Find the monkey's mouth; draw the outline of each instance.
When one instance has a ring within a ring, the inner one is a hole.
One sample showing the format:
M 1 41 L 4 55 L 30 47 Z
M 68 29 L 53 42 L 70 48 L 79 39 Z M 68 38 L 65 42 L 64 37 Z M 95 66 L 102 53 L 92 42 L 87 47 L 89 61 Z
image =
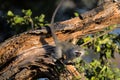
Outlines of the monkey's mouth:
M 77 58 L 78 57 L 82 54 L 79 52 L 75 52 Z

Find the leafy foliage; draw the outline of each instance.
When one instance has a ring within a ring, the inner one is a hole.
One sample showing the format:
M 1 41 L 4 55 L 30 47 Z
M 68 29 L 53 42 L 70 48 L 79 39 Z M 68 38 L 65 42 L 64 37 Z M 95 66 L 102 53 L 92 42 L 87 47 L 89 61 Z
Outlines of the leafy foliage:
M 95 54 L 101 55 L 99 57 L 99 59 L 95 60 L 97 59 L 93 59 L 92 62 L 89 63 L 84 61 L 85 60 L 81 61 L 77 61 L 76 64 L 77 69 L 81 72 L 85 72 L 86 80 L 119 80 L 120 78 L 120 69 L 116 67 L 114 67 L 112 66 L 116 64 L 114 64 L 110 61 L 112 58 L 116 58 L 113 56 L 117 53 L 119 53 L 120 55 L 120 39 L 119 34 L 109 33 L 107 33 L 97 38 L 95 37 L 98 36 L 103 33 L 104 33 L 109 30 L 113 30 L 111 29 L 115 26 L 110 26 L 109 28 L 105 29 L 104 30 L 104 31 L 96 33 L 97 34 L 92 34 L 82 39 L 79 40 L 81 41 L 77 42 L 80 44 L 87 43 L 87 44 L 83 46 L 87 49 L 91 48 L 94 52 L 92 53 Z M 91 39 L 95 38 L 94 39 L 94 40 Z M 90 54 L 90 52 L 87 53 Z M 87 42 L 90 41 L 89 43 Z
M 32 28 L 32 29 L 37 28 L 44 26 L 48 25 L 47 24 L 47 22 L 45 22 L 44 17 L 45 19 L 45 15 L 43 14 L 39 15 L 41 16 L 32 17 L 32 12 L 29 8 L 29 10 L 22 10 L 22 14 L 23 13 L 21 16 L 13 13 L 12 11 L 8 11 L 7 16 L 7 20 L 10 25 L 11 23 L 11 26 L 16 33 L 18 33 L 28 30 Z

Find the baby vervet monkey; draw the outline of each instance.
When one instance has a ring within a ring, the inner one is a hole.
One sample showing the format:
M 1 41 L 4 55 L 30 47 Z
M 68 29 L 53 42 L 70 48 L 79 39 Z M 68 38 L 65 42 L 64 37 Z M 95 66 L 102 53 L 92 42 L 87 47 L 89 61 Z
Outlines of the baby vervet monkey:
M 67 62 L 74 59 L 74 58 L 82 56 L 85 52 L 84 49 L 83 49 L 78 46 L 68 42 L 62 42 L 58 40 L 54 30 L 54 26 L 53 28 L 54 24 L 53 25 L 54 21 L 54 20 L 56 13 L 61 5 L 64 1 L 65 0 L 61 0 L 61 1 L 55 10 L 52 17 L 50 27 L 52 35 L 54 41 L 56 46 L 55 49 L 55 54 L 53 54 L 53 57 L 57 60 L 61 59 L 62 57 L 63 59 L 63 55 L 65 57 L 65 61 L 63 62 Z

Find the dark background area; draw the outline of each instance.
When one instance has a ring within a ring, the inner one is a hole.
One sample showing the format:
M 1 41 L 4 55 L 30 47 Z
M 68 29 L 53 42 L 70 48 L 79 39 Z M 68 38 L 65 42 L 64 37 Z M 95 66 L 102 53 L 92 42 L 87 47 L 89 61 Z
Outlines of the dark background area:
M 30 17 L 40 16 L 38 15 L 44 14 L 45 16 L 45 20 L 49 22 L 50 22 L 52 14 L 57 5 L 56 3 L 60 2 L 58 1 L 60 0 L 33 0 L 35 1 L 31 0 L 0 0 L 0 42 L 2 42 L 8 38 L 14 35 L 17 35 L 13 33 L 15 32 L 14 31 L 11 27 L 9 23 L 8 25 L 6 18 L 3 17 L 6 16 L 7 16 L 7 12 L 10 11 L 11 11 L 16 15 L 22 15 L 22 11 L 23 9 L 28 10 L 29 8 L 32 12 L 32 16 Z
M 58 0 L 33 0 L 35 1 L 31 0 L 1 0 L 0 3 L 0 11 L 1 15 L 5 15 L 3 14 L 5 13 L 9 10 L 13 11 L 15 14 L 19 14 L 20 15 L 21 14 L 21 10 L 23 9 L 27 9 L 25 10 L 30 9 L 31 9 L 33 13 L 33 16 L 36 16 L 42 14 L 42 13 L 46 15 L 46 20 L 50 20 L 52 14 L 56 6 L 56 3 L 60 1 Z

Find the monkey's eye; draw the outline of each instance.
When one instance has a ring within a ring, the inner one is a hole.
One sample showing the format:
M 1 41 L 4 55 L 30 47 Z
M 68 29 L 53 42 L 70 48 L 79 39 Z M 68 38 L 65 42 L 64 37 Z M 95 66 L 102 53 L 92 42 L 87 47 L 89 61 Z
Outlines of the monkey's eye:
M 76 51 L 75 53 L 76 57 L 78 57 L 82 54 L 80 52 Z

